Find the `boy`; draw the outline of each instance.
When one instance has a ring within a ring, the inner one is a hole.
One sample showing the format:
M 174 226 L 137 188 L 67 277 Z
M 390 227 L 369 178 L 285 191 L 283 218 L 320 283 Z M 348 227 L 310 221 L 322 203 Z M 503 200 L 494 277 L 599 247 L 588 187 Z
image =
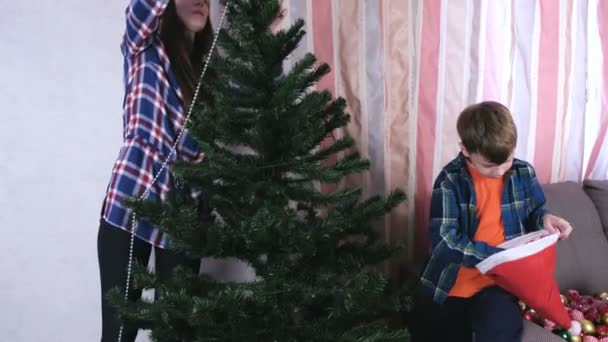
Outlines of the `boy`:
M 516 298 L 495 285 L 491 277 L 480 274 L 474 266 L 490 255 L 501 250 L 497 245 L 507 240 L 541 228 L 560 233 L 560 238 L 567 238 L 573 230 L 570 224 L 563 219 L 547 213 L 544 207 L 545 199 L 531 164 L 513 158 L 517 137 L 516 128 L 509 110 L 497 102 L 483 102 L 466 108 L 459 116 L 457 123 L 461 153 L 443 169 L 436 179 L 432 194 L 429 225 L 432 253 L 420 280 L 420 293 L 416 296 L 410 327 L 414 342 L 460 341 L 470 342 L 474 333 L 476 342 L 512 342 L 521 340 L 522 319 Z

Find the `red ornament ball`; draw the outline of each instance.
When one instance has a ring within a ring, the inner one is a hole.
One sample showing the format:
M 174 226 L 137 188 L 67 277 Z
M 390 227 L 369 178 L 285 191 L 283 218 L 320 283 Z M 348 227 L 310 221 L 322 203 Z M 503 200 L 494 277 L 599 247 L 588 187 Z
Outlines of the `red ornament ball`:
M 596 334 L 601 337 L 608 337 L 608 326 L 606 325 L 597 325 L 596 328 Z

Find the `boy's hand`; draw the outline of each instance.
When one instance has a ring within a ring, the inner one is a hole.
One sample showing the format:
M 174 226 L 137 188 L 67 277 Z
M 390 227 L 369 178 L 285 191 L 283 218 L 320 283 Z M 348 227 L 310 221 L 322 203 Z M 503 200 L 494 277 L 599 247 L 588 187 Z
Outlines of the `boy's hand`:
M 572 233 L 573 229 L 569 222 L 559 217 L 550 214 L 546 214 L 543 218 L 543 227 L 547 230 L 552 233 L 560 233 L 560 239 L 567 239 L 571 233 Z

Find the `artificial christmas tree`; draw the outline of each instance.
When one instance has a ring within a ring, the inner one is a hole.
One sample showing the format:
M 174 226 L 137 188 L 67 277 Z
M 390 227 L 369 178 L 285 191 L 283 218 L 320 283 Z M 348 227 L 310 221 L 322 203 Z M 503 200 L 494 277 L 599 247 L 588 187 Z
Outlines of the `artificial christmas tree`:
M 131 200 L 137 218 L 151 221 L 171 237 L 171 248 L 192 258 L 236 258 L 250 265 L 256 272 L 255 281 L 246 283 L 220 282 L 204 274 L 195 274 L 185 269 L 176 269 L 171 278 L 159 279 L 140 265 L 133 270 L 133 287 L 156 289 L 156 300 L 152 303 L 142 300 L 134 304 L 124 304 L 120 293 L 114 291 L 113 298 L 123 318 L 150 328 L 154 341 L 403 341 L 406 332 L 387 328 L 386 319 L 400 310 L 397 300 L 388 294 L 386 277 L 374 267 L 395 255 L 399 248 L 385 243 L 372 226 L 406 197 L 397 189 L 385 197 L 361 198 L 361 189 L 345 186 L 327 194 L 319 190 L 319 183 L 339 183 L 346 175 L 367 170 L 370 163 L 351 150 L 354 141 L 348 137 L 332 140 L 332 132 L 345 126 L 349 120 L 344 99 L 333 99 L 329 91 L 312 91 L 310 87 L 330 71 L 326 64 L 318 65 L 313 54 L 308 54 L 283 73 L 276 74 L 286 57 L 291 54 L 305 34 L 303 21 L 298 20 L 290 28 L 273 33 L 268 29 L 281 12 L 280 0 L 235 0 L 228 2 L 228 21 L 218 38 L 219 50 L 211 58 L 199 97 L 188 126 L 206 157 L 199 164 L 173 163 L 175 181 L 180 184 L 163 205 Z M 193 200 L 188 189 L 201 189 L 201 202 Z M 338 155 L 337 162 L 329 164 L 325 159 Z

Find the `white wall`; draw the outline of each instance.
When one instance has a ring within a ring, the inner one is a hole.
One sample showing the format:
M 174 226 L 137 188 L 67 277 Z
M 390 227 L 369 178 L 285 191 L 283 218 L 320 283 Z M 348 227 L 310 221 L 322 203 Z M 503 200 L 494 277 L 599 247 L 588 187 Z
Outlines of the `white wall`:
M 125 0 L 99 1 L 67 0 L 11 1 L 2 1 L 0 13 L 0 341 L 21 342 L 43 341 L 47 342 L 98 341 L 100 330 L 100 306 L 96 240 L 100 207 L 111 168 L 121 143 L 122 61 L 119 46 L 123 28 Z
M 100 206 L 111 167 L 120 146 L 121 132 L 121 58 L 119 46 L 124 8 L 123 1 L 42 0 L 38 1 L 4 1 L 0 15 L 0 307 L 0 341 L 99 341 L 100 322 L 99 284 L 96 254 L 96 236 Z

